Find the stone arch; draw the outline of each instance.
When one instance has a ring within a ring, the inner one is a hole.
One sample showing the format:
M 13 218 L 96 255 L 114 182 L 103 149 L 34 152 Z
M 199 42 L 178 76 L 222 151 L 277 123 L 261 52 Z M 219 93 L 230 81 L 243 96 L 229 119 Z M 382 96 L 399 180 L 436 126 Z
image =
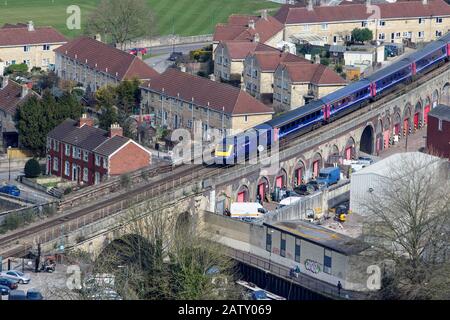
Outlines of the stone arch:
M 376 128 L 375 133 L 376 131 L 375 140 L 375 151 L 377 154 L 382 150 L 384 149 L 383 138 L 383 119 L 381 118 L 379 118 L 377 122 Z
M 230 208 L 231 203 L 231 199 L 225 192 L 221 192 L 217 197 L 215 207 L 215 213 L 220 214 L 224 214 L 226 210 Z
M 356 143 L 354 138 L 352 137 L 350 137 L 347 141 L 345 146 L 343 149 L 343 158 L 347 160 L 350 160 L 356 156 Z
M 234 202 L 249 202 L 250 200 L 250 196 L 249 187 L 246 185 L 241 185 L 238 189 L 237 193 L 236 194 L 236 201 Z
M 431 101 L 432 105 L 431 103 L 431 109 L 437 106 L 438 105 L 439 97 L 439 93 L 437 89 L 433 91 Z
M 413 116 L 412 123 L 414 130 L 414 131 L 419 129 L 422 127 L 423 123 L 423 101 L 420 99 L 419 99 L 416 104 L 414 110 Z
M 389 114 L 387 114 L 383 119 L 382 140 L 383 138 L 383 150 L 386 149 L 388 149 L 390 145 L 391 131 L 391 119 Z
M 262 201 L 263 202 L 268 200 L 269 199 L 270 189 L 270 183 L 269 179 L 265 176 L 260 176 L 257 183 L 257 188 L 256 193 L 258 197 L 259 194 L 259 196 Z
M 450 82 L 446 82 L 443 87 L 442 90 L 440 103 L 450 105 Z
M 402 130 L 401 135 L 404 137 L 409 134 L 412 133 L 412 124 L 413 122 L 411 118 L 412 118 L 412 111 L 413 109 L 410 103 L 407 103 L 403 111 Z
M 179 236 L 181 236 L 195 232 L 195 223 L 194 223 L 192 215 L 188 212 L 185 211 L 178 215 L 175 225 L 175 234 Z
M 300 185 L 306 181 L 306 166 L 304 161 L 299 159 L 294 168 L 293 175 L 293 179 L 292 184 L 294 187 Z
M 274 192 L 277 187 L 280 188 L 281 188 L 285 186 L 287 187 L 288 180 L 287 177 L 287 172 L 284 168 L 280 168 L 277 174 L 278 175 L 275 175 L 273 183 L 273 190 Z
M 402 118 L 399 111 L 397 111 L 393 116 L 393 134 L 398 136 L 402 135 L 401 134 Z
M 424 110 L 423 113 L 423 123 L 425 126 L 428 122 L 428 114 L 431 109 L 432 101 L 430 97 L 431 96 L 427 96 L 425 100 Z
M 315 179 L 319 174 L 320 169 L 323 167 L 323 158 L 321 153 L 317 151 L 311 160 L 311 166 L 310 170 L 312 179 Z
M 373 154 L 374 152 L 374 130 L 372 125 L 367 125 L 363 131 L 360 142 L 360 151 L 361 151 L 368 154 Z

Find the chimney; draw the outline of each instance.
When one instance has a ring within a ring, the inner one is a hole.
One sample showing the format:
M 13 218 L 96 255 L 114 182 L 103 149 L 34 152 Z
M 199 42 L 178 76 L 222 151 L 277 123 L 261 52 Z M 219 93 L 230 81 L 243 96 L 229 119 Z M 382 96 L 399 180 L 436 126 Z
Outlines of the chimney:
M 309 11 L 313 11 L 314 9 L 313 4 L 313 0 L 308 0 L 307 9 Z
M 113 123 L 110 128 L 110 132 L 109 134 L 110 138 L 113 138 L 115 136 L 123 136 L 123 128 L 117 123 Z
M 261 18 L 265 20 L 268 20 L 267 11 L 267 9 L 264 9 L 261 14 Z
M 255 33 L 254 37 L 253 38 L 253 42 L 259 43 L 260 41 L 260 37 L 258 33 Z
M 27 27 L 28 25 L 28 31 L 30 32 L 35 31 L 35 30 L 34 26 L 33 21 L 29 21 Z
M 91 117 L 90 119 L 87 114 L 82 114 L 82 116 L 79 121 L 79 126 L 80 128 L 86 125 L 92 127 L 94 126 L 94 121 Z
M 102 38 L 100 34 L 96 34 L 94 37 L 94 39 L 100 42 L 102 41 Z
M 21 98 L 25 98 L 28 95 L 29 91 L 28 86 L 26 85 L 22 85 L 21 92 Z
M 254 30 L 255 28 L 255 22 L 252 18 L 249 22 L 248 28 L 249 26 L 249 28 Z
M 316 64 L 320 64 L 321 59 L 319 54 L 316 54 L 314 57 L 314 63 Z
M 8 84 L 9 80 L 9 76 L 3 76 L 1 81 L 0 84 L 0 89 L 1 89 L 5 88 Z
M 428 3 L 428 0 L 422 0 L 422 4 L 425 5 L 429 4 Z
M 284 44 L 282 48 L 283 52 L 288 53 L 290 52 L 290 48 L 288 44 Z

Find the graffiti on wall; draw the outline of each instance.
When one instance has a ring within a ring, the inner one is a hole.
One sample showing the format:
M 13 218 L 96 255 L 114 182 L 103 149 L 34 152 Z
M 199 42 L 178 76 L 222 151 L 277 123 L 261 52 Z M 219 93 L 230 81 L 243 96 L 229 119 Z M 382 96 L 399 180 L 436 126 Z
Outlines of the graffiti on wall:
M 305 263 L 305 269 L 315 274 L 316 274 L 320 273 L 322 269 L 322 265 L 319 263 L 315 261 L 308 259 L 306 259 L 304 265 Z

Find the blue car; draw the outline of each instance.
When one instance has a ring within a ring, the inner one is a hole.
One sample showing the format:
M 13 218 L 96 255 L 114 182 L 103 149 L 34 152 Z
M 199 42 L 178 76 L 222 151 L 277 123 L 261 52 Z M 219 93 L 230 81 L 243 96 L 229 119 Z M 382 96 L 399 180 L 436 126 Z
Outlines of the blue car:
M 13 185 L 8 185 L 0 187 L 0 193 L 3 193 L 17 197 L 21 196 L 20 195 L 20 191 L 19 188 Z
M 2 285 L 0 285 L 0 295 L 3 296 L 9 295 L 10 289 L 9 287 Z

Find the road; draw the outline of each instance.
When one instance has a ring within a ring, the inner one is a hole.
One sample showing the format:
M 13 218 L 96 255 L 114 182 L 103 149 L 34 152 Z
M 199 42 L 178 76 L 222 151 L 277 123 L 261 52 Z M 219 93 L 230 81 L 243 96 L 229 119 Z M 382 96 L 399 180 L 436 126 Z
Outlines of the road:
M 210 42 L 203 43 L 187 44 L 182 44 L 173 46 L 169 46 L 149 48 L 149 53 L 154 56 L 145 60 L 145 62 L 150 66 L 160 73 L 164 72 L 173 62 L 168 60 L 172 52 L 183 52 L 183 54 L 187 54 L 191 51 L 201 48 L 210 44 Z

